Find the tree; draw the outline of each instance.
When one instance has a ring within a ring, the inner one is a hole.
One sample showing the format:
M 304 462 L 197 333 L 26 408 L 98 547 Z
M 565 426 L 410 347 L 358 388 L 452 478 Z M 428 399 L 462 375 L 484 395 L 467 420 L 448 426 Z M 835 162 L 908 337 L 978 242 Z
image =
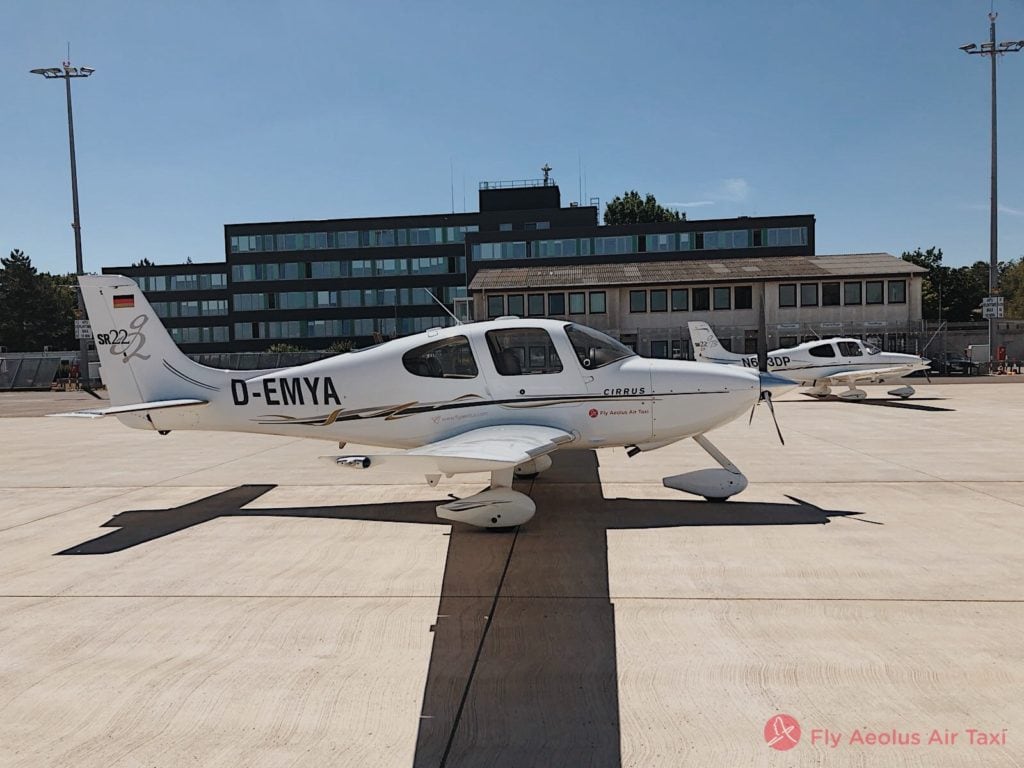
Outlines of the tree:
M 304 351 L 302 348 L 296 345 L 288 343 L 275 343 L 267 349 L 267 353 L 295 353 Z
M 332 354 L 339 354 L 351 351 L 353 348 L 353 342 L 349 339 L 339 339 L 327 347 L 326 352 Z
M 1000 283 L 1005 301 L 1004 313 L 1007 318 L 1018 319 L 1024 319 L 1024 257 L 1008 263 L 1002 271 Z
M 136 267 L 155 266 L 155 263 L 148 258 L 145 257 L 136 262 L 133 262 L 131 266 Z
M 22 250 L 14 249 L 7 258 L 0 259 L 0 346 L 5 346 L 11 351 L 37 351 L 46 346 L 69 350 L 73 344 L 74 292 L 64 287 L 68 278 L 37 273 L 29 258 Z
M 943 253 L 941 249 L 933 246 L 924 251 L 919 248 L 912 252 L 904 251 L 901 258 L 929 270 L 922 278 L 922 313 L 924 319 L 936 319 L 949 315 L 939 307 L 940 296 L 944 290 L 948 291 L 951 285 L 949 278 L 950 268 L 942 266 Z M 943 296 L 943 309 L 946 303 L 946 296 Z
M 684 220 L 686 215 L 658 204 L 654 196 L 648 193 L 643 199 L 636 190 L 630 190 L 622 196 L 617 196 L 607 203 L 603 221 L 607 225 L 616 225 L 679 221 Z

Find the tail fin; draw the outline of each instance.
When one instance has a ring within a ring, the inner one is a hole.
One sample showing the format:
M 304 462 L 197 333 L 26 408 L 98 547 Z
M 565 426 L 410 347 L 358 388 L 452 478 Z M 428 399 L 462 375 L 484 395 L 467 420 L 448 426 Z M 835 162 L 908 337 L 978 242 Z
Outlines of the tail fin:
M 226 390 L 230 385 L 229 372 L 216 370 L 195 363 L 182 353 L 171 338 L 143 293 L 131 279 L 117 275 L 86 275 L 79 278 L 100 362 L 102 378 L 107 387 L 112 405 L 116 406 L 184 399 L 210 400 L 217 392 Z
M 688 325 L 691 341 L 693 347 L 695 359 L 702 362 L 721 363 L 737 365 L 743 364 L 744 357 L 725 350 L 707 322 L 699 321 L 689 321 Z

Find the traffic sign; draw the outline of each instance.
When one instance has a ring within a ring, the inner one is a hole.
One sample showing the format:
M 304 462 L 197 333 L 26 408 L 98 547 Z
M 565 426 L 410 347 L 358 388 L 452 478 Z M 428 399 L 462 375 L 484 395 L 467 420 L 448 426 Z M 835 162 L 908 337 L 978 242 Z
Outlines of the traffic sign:
M 76 340 L 87 339 L 91 339 L 92 335 L 90 323 L 87 319 L 75 319 L 75 336 Z

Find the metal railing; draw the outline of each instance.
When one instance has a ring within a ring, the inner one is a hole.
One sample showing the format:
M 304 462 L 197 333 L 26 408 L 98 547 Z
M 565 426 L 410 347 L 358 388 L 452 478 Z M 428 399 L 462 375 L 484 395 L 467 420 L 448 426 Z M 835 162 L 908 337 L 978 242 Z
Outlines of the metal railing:
M 555 186 L 555 182 L 553 178 L 542 179 L 512 180 L 486 181 L 479 182 L 479 190 L 485 190 L 540 187 Z

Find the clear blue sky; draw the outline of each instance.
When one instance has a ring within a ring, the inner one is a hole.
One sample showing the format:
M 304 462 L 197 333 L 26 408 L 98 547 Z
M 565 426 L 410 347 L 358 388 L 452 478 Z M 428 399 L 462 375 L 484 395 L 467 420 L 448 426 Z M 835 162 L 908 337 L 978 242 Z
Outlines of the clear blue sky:
M 989 73 L 987 60 L 958 51 L 959 44 L 987 39 L 989 0 L 695 0 L 664 2 L 325 2 L 93 2 L 8 3 L 0 52 L 0 252 L 22 247 L 41 270 L 72 271 L 74 262 L 63 84 L 28 74 L 30 68 L 59 65 L 69 40 L 73 64 L 96 67 L 95 76 L 74 82 L 76 134 L 86 270 L 149 258 L 159 263 L 221 260 L 224 223 L 441 212 L 451 208 L 450 168 L 454 166 L 456 210 L 475 210 L 477 181 L 536 177 L 545 162 L 552 164 L 566 204 L 578 197 L 579 157 L 586 172 L 586 195 L 607 200 L 629 188 L 654 193 L 661 203 L 682 204 L 691 218 L 810 213 L 817 215 L 818 253 L 901 250 L 938 245 L 952 265 L 988 258 Z M 1024 52 L 1003 58 L 1000 65 L 1000 256 L 1008 260 L 1024 250 Z M 1024 39 L 1024 0 L 997 1 L 999 40 Z

